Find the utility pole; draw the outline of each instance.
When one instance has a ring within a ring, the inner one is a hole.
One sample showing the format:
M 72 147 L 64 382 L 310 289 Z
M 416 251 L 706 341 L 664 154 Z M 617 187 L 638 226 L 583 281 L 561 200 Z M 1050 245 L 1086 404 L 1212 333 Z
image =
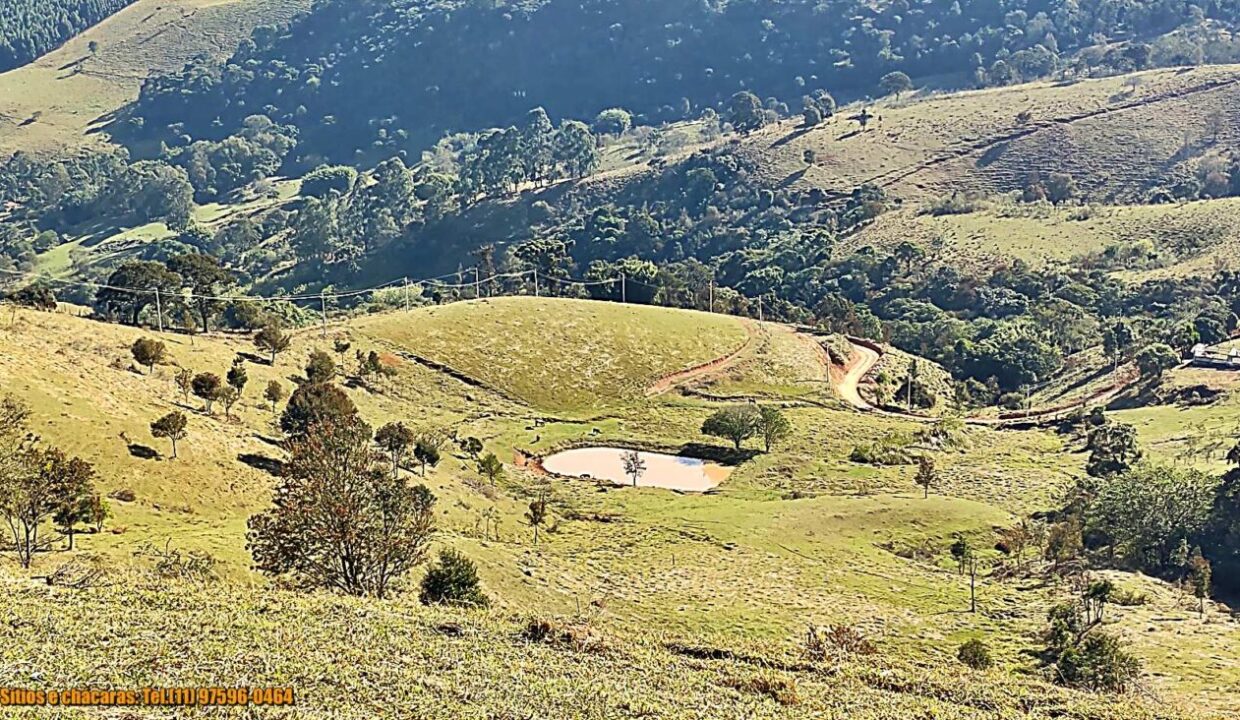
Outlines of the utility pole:
M 406 276 L 403 280 L 403 287 L 404 303 L 405 311 L 408 312 L 410 311 L 410 305 L 409 284 L 408 279 Z
M 762 296 L 757 297 L 758 303 L 758 318 L 760 322 L 764 322 L 764 314 Z
M 709 287 L 709 306 L 711 314 L 715 312 L 715 273 L 713 267 Z
M 480 281 L 479 268 L 475 265 L 474 271 L 475 279 L 474 286 L 475 292 L 475 299 L 481 298 L 480 291 Z
M 534 290 L 535 298 L 540 296 L 539 290 L 538 271 L 536 266 L 533 270 L 533 274 Z
M 155 289 L 155 297 L 157 309 L 157 319 L 158 329 L 161 334 L 164 330 L 163 323 L 163 316 L 160 290 L 157 286 Z
M 327 318 L 326 311 L 325 294 L 320 294 L 321 308 L 321 333 L 323 338 L 325 339 L 327 334 Z
M 621 299 L 622 303 L 627 303 L 627 281 L 626 274 L 622 272 L 620 275 L 621 285 Z

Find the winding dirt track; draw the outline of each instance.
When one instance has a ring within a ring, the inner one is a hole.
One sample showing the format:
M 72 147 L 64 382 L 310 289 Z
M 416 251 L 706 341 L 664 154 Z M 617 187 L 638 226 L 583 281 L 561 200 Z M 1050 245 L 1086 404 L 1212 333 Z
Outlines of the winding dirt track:
M 837 385 L 837 391 L 842 399 L 854 407 L 861 410 L 872 411 L 877 409 L 862 398 L 859 392 L 860 383 L 878 362 L 881 357 L 880 353 L 871 348 L 852 342 L 853 354 L 845 368 L 845 375 Z
M 657 380 L 646 389 L 645 396 L 650 397 L 664 394 L 681 385 L 710 376 L 735 364 L 748 354 L 757 344 L 762 330 L 753 321 L 745 319 L 741 321 L 747 333 L 745 343 L 729 354 L 690 368 L 665 375 Z
M 1087 405 L 1104 403 L 1139 380 L 1139 374 L 1121 372 L 1114 382 L 1075 402 L 1057 406 L 1030 409 L 1010 416 L 988 417 L 973 416 L 964 418 L 965 422 L 971 425 L 1014 428 L 1023 426 L 1034 427 L 1057 422 L 1066 414 Z M 898 412 L 877 407 L 864 400 L 859 393 L 859 385 L 882 357 L 880 352 L 849 339 L 853 349 L 845 375 L 835 386 L 842 399 L 859 410 L 918 422 L 937 423 L 941 418 Z

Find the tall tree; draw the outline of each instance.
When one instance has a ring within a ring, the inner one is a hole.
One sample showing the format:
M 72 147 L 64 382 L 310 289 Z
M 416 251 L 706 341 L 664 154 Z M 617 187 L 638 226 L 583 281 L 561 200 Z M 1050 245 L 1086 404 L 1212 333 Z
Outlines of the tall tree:
M 179 275 L 191 295 L 187 300 L 195 309 L 201 324 L 202 332 L 209 332 L 212 318 L 221 312 L 227 304 L 226 300 L 220 299 L 236 281 L 233 273 L 226 269 L 216 257 L 200 253 L 189 253 L 171 258 L 168 262 L 168 268 Z
M 425 486 L 410 484 L 386 471 L 372 444 L 370 428 L 356 418 L 348 417 L 316 425 L 312 432 L 295 439 L 271 508 L 250 518 L 246 542 L 258 569 L 267 574 L 285 577 L 303 586 L 332 588 L 354 595 L 386 596 L 392 583 L 424 561 L 434 529 L 434 496 Z
M 158 294 L 160 302 L 167 308 L 178 296 L 182 283 L 180 276 L 170 271 L 162 263 L 151 261 L 133 261 L 124 263 L 109 275 L 104 287 L 96 292 L 96 305 L 106 314 L 127 317 L 130 325 L 137 325 L 143 310 L 156 304 Z
M 186 416 L 178 411 L 173 411 L 151 423 L 150 427 L 153 438 L 167 439 L 171 442 L 173 459 L 177 459 L 177 443 L 187 437 L 187 428 L 188 422 Z

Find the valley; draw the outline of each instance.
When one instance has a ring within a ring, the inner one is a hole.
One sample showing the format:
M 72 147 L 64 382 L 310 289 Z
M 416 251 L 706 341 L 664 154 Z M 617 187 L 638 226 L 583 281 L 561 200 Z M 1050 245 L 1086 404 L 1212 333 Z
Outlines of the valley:
M 1240 375 L 1230 368 L 1240 330 L 1240 42 L 1240 5 L 1229 0 L 589 0 L 15 0 L 0 11 L 0 717 L 714 718 L 1220 720 L 1240 715 Z M 290 689 L 296 701 L 282 707 L 20 707 L 6 691 L 204 686 Z

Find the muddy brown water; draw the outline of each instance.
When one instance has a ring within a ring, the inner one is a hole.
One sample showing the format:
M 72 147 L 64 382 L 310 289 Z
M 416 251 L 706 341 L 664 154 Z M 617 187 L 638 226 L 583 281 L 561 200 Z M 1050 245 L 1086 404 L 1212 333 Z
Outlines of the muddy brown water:
M 690 492 L 705 492 L 716 487 L 731 474 L 732 469 L 707 460 L 642 451 L 638 453 L 646 468 L 637 481 L 637 487 L 650 487 Z M 630 450 L 608 447 L 594 447 L 569 450 L 553 454 L 542 460 L 543 469 L 557 475 L 605 480 L 617 485 L 632 486 L 632 478 L 625 473 L 623 457 Z

